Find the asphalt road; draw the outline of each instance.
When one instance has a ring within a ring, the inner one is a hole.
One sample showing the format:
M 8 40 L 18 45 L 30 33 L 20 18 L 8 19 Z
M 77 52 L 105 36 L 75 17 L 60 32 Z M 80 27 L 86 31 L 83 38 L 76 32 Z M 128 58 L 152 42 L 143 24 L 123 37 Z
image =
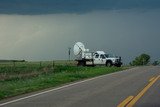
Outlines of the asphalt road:
M 44 93 L 39 93 L 35 95 L 35 94 L 32 96 L 28 96 L 24 98 L 24 96 L 16 101 L 16 99 L 9 100 L 3 101 L 0 102 L 0 107 L 118 107 L 123 107 L 124 104 L 129 106 L 130 107 L 160 107 L 160 76 L 159 78 L 160 72 L 160 66 L 148 66 L 146 67 L 138 67 L 123 71 L 111 74 L 98 77 L 81 82 L 75 83 L 71 85 L 62 87 L 57 89 L 50 90 Z M 129 105 L 132 101 L 133 105 L 131 106 Z M 130 96 L 131 99 L 126 99 Z

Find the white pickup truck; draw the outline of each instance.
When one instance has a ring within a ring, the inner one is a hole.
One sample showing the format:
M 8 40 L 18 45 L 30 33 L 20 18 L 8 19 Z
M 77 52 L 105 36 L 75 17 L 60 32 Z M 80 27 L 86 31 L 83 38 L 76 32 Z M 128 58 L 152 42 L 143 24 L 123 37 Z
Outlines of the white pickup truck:
M 122 63 L 121 61 L 121 57 L 119 57 L 109 54 L 107 54 L 103 51 L 89 52 L 89 49 L 85 49 L 83 44 L 81 42 L 77 42 L 74 46 L 74 53 L 76 57 L 76 59 L 74 59 L 78 62 L 77 65 L 80 66 L 91 66 L 100 65 L 104 65 L 109 67 L 114 66 L 121 67 Z

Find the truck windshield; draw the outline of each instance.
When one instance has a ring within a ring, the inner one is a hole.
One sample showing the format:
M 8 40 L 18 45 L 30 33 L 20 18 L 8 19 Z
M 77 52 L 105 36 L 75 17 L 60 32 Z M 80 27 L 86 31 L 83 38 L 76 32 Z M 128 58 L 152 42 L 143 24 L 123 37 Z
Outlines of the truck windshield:
M 108 58 L 116 58 L 116 56 L 112 54 L 106 54 L 104 55 Z

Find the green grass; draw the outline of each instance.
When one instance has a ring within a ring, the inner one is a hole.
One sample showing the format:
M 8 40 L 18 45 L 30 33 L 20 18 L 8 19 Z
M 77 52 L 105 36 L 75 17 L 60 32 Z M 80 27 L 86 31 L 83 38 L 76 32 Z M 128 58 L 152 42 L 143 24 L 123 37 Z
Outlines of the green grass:
M 8 79 L 7 77 L 5 78 L 0 80 L 0 98 L 1 100 L 5 98 L 12 97 L 18 95 L 35 91 L 44 89 L 46 88 L 58 86 L 63 84 L 71 82 L 76 81 L 83 79 L 94 77 L 100 75 L 106 74 L 119 71 L 121 70 L 128 69 L 125 67 L 118 68 L 116 67 L 110 67 L 112 68 L 104 67 L 78 67 L 70 65 L 55 65 L 54 68 L 47 65 L 39 67 L 39 66 L 34 63 L 31 63 L 32 67 L 28 66 L 20 65 L 14 68 L 16 70 L 7 69 L 7 71 L 4 70 L 5 71 L 6 75 L 10 76 Z M 4 72 L 0 71 L 0 75 L 2 75 L 2 73 Z M 3 68 L 5 66 L 0 66 L 0 68 L 2 67 Z M 1 70 L 3 70 L 4 69 L 0 69 Z

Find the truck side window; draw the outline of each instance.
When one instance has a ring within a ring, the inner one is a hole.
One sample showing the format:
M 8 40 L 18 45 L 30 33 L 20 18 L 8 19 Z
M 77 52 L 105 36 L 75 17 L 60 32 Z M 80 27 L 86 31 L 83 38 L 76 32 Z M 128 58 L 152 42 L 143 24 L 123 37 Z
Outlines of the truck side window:
M 107 54 L 105 54 L 106 58 L 108 58 L 110 56 Z
M 98 58 L 99 56 L 99 54 L 97 54 L 96 53 L 95 58 Z
M 100 58 L 105 59 L 105 57 L 102 53 L 100 56 Z

